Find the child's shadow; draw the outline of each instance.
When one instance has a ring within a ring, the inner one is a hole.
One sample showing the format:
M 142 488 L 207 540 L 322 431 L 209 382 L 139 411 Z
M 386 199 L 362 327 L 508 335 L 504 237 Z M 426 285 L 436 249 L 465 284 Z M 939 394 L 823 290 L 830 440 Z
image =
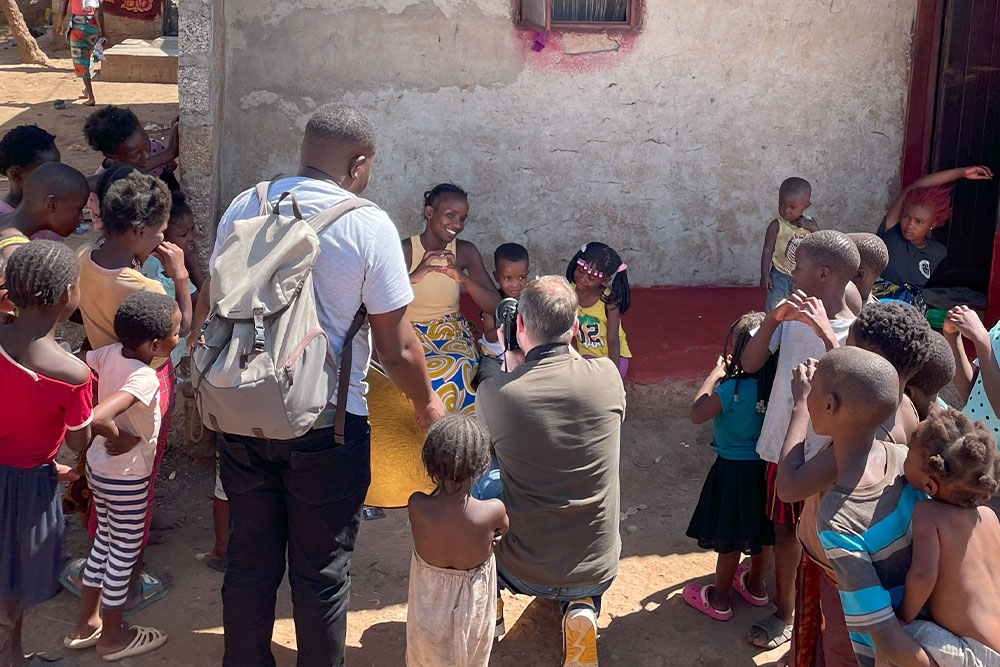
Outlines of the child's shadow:
M 405 621 L 387 621 L 370 626 L 364 631 L 360 640 L 361 647 L 348 646 L 346 650 L 346 664 L 353 665 L 387 667 L 405 665 L 406 629 Z

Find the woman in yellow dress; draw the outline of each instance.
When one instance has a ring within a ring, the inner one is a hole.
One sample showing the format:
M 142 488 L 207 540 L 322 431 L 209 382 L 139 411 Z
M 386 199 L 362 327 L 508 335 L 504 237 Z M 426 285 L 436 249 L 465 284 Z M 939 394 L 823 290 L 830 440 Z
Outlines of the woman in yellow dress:
M 436 186 L 424 194 L 424 215 L 426 226 L 423 232 L 402 241 L 404 255 L 409 262 L 414 298 L 407 311 L 407 315 L 424 347 L 425 358 L 433 387 L 450 413 L 473 415 L 475 395 L 471 385 L 477 369 L 479 355 L 471 325 L 461 314 L 459 304 L 460 291 L 465 289 L 483 312 L 494 312 L 499 300 L 499 292 L 488 275 L 478 249 L 471 243 L 457 238 L 464 229 L 469 208 L 467 194 L 459 187 L 447 183 Z

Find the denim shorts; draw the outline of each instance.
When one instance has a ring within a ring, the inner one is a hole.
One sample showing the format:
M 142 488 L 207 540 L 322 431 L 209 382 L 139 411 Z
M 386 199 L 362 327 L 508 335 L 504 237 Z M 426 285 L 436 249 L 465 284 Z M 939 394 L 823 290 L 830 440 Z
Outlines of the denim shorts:
M 793 290 L 793 285 L 791 276 L 781 272 L 772 266 L 770 270 L 770 278 L 772 286 L 767 295 L 766 306 L 766 312 L 772 311 L 778 304 L 782 300 L 790 296 Z

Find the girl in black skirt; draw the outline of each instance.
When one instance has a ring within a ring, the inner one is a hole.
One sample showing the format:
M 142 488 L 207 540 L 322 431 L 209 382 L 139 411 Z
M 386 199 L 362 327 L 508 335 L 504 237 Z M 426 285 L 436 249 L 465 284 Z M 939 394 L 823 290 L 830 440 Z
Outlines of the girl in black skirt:
M 725 621 L 731 619 L 730 591 L 734 589 L 751 605 L 761 607 L 769 604 L 762 579 L 774 540 L 773 527 L 765 512 L 765 464 L 757 455 L 756 446 L 763 422 L 763 404 L 758 398 L 766 395 L 761 374 L 745 374 L 739 363 L 743 349 L 763 320 L 764 313 L 752 312 L 743 316 L 731 326 L 723 354 L 696 394 L 691 410 L 691 421 L 697 425 L 713 419 L 713 441 L 711 446 L 718 456 L 708 474 L 687 532 L 702 548 L 715 550 L 718 554 L 715 583 L 706 585 L 691 583 L 684 588 L 683 598 L 689 605 L 716 620 Z M 741 553 L 750 555 L 750 567 L 740 564 Z

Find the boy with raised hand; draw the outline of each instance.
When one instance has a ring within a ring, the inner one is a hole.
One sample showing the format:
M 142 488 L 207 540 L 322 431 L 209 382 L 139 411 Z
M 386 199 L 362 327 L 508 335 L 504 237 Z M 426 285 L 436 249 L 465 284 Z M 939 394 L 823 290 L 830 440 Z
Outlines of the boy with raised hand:
M 858 272 L 860 257 L 857 247 L 844 233 L 822 229 L 803 238 L 796 250 L 792 278 L 798 291 L 768 314 L 741 356 L 742 367 L 749 373 L 757 372 L 774 352 L 778 354 L 776 375 L 757 448 L 760 458 L 768 462 L 767 481 L 767 513 L 775 525 L 775 546 L 776 612 L 756 624 L 747 639 L 759 648 L 772 649 L 787 642 L 791 638 L 795 603 L 795 580 L 801 557 L 801 548 L 796 535 L 796 525 L 803 503 L 785 503 L 778 498 L 775 486 L 779 457 L 791 417 L 793 404 L 790 379 L 794 368 L 810 359 L 821 357 L 826 351 L 844 343 L 855 318 L 846 301 L 847 286 Z M 811 458 L 825 441 L 810 430 L 805 440 L 805 458 Z
M 910 523 L 914 505 L 926 495 L 907 484 L 904 470 L 906 447 L 876 439 L 876 430 L 897 408 L 899 393 L 898 375 L 890 363 L 879 355 L 853 346 L 830 351 L 819 361 L 797 366 L 793 381 L 795 398 L 793 425 L 808 418 L 816 432 L 829 437 L 836 466 L 836 480 L 819 502 L 816 531 L 826 559 L 836 578 L 846 625 L 859 667 L 874 667 L 876 660 L 905 667 L 935 665 L 925 651 L 903 631 L 893 611 L 902 598 L 903 585 L 913 551 Z M 821 487 L 830 466 L 811 466 Z
M 906 478 L 911 485 L 931 496 L 931 500 L 916 503 L 912 516 L 913 558 L 907 576 L 899 617 L 905 622 L 913 621 L 926 605 L 931 619 L 913 622 L 904 628 L 933 658 L 940 667 L 997 667 L 1000 663 L 1000 576 L 994 565 L 1000 546 L 1000 524 L 996 515 L 983 504 L 996 494 L 1000 481 L 1000 456 L 995 439 L 981 422 L 972 422 L 956 409 L 935 411 L 919 428 L 912 439 L 905 465 Z

